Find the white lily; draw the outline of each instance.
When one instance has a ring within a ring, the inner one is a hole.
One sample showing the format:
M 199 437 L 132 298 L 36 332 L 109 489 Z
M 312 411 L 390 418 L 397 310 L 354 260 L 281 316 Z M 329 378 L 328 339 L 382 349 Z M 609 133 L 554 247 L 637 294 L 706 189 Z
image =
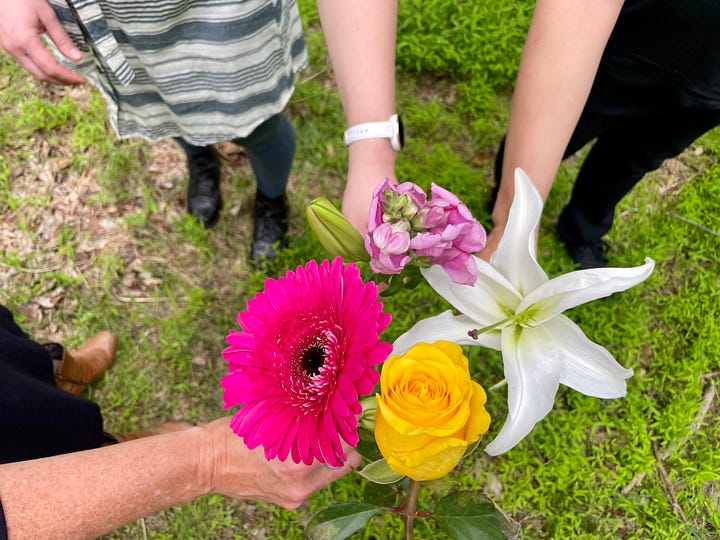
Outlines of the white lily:
M 442 339 L 465 345 L 480 345 L 502 351 L 505 378 L 508 386 L 508 413 L 505 423 L 497 436 L 485 449 L 493 456 L 508 451 L 524 438 L 552 409 L 556 393 L 560 383 L 587 395 L 602 398 L 623 397 L 626 393 L 626 379 L 632 376 L 632 370 L 622 367 L 605 348 L 589 340 L 578 326 L 561 313 L 565 310 L 634 286 L 647 278 L 655 267 L 652 259 L 646 258 L 644 265 L 628 268 L 604 268 L 575 271 L 549 279 L 535 258 L 535 229 L 539 221 L 543 204 L 537 191 L 523 170 L 515 169 L 515 194 L 505 231 L 489 263 L 476 257 L 478 276 L 474 286 L 458 285 L 437 265 L 421 271 L 431 287 L 461 313 L 454 316 L 450 310 L 420 321 L 395 341 L 393 354 L 400 354 L 419 341 L 431 342 Z

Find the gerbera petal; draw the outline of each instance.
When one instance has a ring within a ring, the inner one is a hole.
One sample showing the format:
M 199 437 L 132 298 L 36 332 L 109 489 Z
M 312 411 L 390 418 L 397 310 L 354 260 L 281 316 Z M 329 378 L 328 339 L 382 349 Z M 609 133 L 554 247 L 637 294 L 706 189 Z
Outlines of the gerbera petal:
M 531 431 L 536 423 L 543 418 L 552 410 L 563 364 L 563 356 L 554 337 L 544 327 L 524 328 L 517 326 L 510 326 L 502 330 L 502 350 L 504 366 L 504 372 L 508 387 L 508 415 L 502 428 L 494 440 L 484 450 L 491 455 L 498 455 L 511 449 Z
M 258 404 L 248 404 L 236 412 L 234 416 L 233 428 L 236 433 L 242 437 L 249 448 L 253 448 L 263 443 L 263 435 L 268 428 L 273 424 L 261 421 L 271 412 L 267 408 L 255 406 Z
M 340 391 L 336 391 L 332 397 L 332 402 L 333 414 L 337 416 L 345 416 L 350 414 L 350 410 L 346 401 L 346 394 Z M 354 385 L 353 390 L 354 392 Z
M 464 315 L 453 316 L 451 311 L 447 310 L 441 314 L 418 321 L 412 328 L 397 338 L 393 344 L 392 356 L 402 354 L 415 344 L 421 342 L 431 343 L 438 340 L 451 341 L 460 345 L 480 345 L 500 351 L 500 330 L 495 330 L 478 335 L 478 339 L 472 339 L 467 332 L 478 329 L 478 323 Z
M 473 257 L 478 269 L 478 274 L 475 284 L 471 287 L 453 282 L 444 269 L 437 265 L 421 270 L 423 276 L 433 289 L 459 311 L 474 320 L 477 326 L 484 327 L 506 318 L 520 301 L 521 297 L 510 282 L 506 279 L 490 265 L 481 259 Z
M 321 453 L 317 458 L 321 461 L 333 466 L 338 465 L 332 440 L 333 434 L 332 430 L 336 429 L 331 418 L 328 420 L 329 415 L 323 415 L 319 423 L 322 424 L 317 427 L 317 438 Z
M 328 464 L 335 467 L 338 467 L 343 465 L 347 458 L 343 449 L 341 441 L 337 438 L 331 438 L 331 442 L 333 447 L 334 455 L 333 453 L 334 461 L 328 461 Z
M 378 342 L 376 345 L 365 351 L 366 360 L 368 366 L 374 366 L 383 362 L 391 352 L 392 348 L 391 344 L 384 342 Z M 373 370 L 366 369 L 364 375 L 374 377 Z M 360 392 L 361 394 L 367 392 Z
M 359 435 L 357 430 L 358 424 L 356 416 L 352 415 L 341 419 L 339 433 L 342 439 L 351 446 L 355 446 L 359 440 Z
M 295 463 L 303 462 L 304 464 L 309 465 L 313 463 L 315 456 L 320 460 L 321 453 L 317 444 L 317 437 L 315 436 L 316 428 L 316 418 L 310 415 L 306 415 L 301 418 L 297 436 L 294 444 L 292 457 Z
M 379 373 L 375 370 L 367 371 L 363 377 L 354 383 L 357 389 L 357 395 L 362 395 L 369 394 L 373 389 L 375 385 L 379 379 Z
M 321 462 L 325 462 L 323 451 L 320 445 L 320 437 L 319 433 L 323 430 L 318 428 L 319 419 L 314 417 L 308 417 L 307 425 L 312 427 L 311 428 L 313 435 L 309 440 L 311 452 L 309 455 L 309 461 L 304 461 L 306 465 L 312 464 L 313 456 Z
M 277 456 L 279 460 L 284 461 L 286 460 L 293 446 L 293 443 L 296 439 L 300 425 L 300 421 L 297 417 L 293 417 L 287 429 L 283 433 L 281 438 L 277 446 Z
M 262 442 L 266 452 L 266 454 L 272 455 L 273 457 L 277 456 L 280 447 L 282 443 L 283 436 L 291 429 L 291 423 L 295 418 L 288 415 L 281 419 L 277 419 L 272 429 L 267 430 Z
M 535 256 L 535 229 L 539 222 L 543 204 L 539 194 L 525 172 L 517 167 L 515 171 L 515 191 L 506 226 L 497 248 L 490 258 L 490 264 L 509 280 L 523 296 L 547 280 L 547 276 L 538 263 Z
M 519 314 L 526 308 L 532 306 L 534 324 L 541 323 L 568 309 L 627 289 L 643 281 L 652 273 L 654 266 L 654 261 L 647 257 L 644 264 L 639 266 L 626 268 L 601 268 L 580 270 L 557 276 L 551 280 L 544 283 L 524 297 L 516 309 Z
M 567 317 L 561 315 L 549 321 L 544 326 L 553 334 L 564 357 L 563 366 L 560 375 L 560 382 L 565 385 L 577 391 L 590 396 L 601 398 L 615 398 L 624 396 L 626 392 L 626 380 L 633 375 L 633 370 L 621 366 L 605 348 L 589 340 L 579 327 Z

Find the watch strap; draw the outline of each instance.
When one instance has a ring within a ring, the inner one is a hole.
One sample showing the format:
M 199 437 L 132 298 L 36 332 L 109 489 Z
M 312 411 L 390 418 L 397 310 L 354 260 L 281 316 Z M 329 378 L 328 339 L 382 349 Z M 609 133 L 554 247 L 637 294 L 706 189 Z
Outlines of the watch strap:
M 404 139 L 402 123 L 398 115 L 394 113 L 388 121 L 369 122 L 353 125 L 344 132 L 343 139 L 346 146 L 360 140 L 376 138 L 385 138 L 389 139 L 392 148 L 398 151 L 402 148 Z
M 361 140 L 372 138 L 392 138 L 394 133 L 394 128 L 392 122 L 388 121 L 384 121 L 380 122 L 370 122 L 353 125 L 344 132 L 344 141 L 347 146 L 354 142 Z

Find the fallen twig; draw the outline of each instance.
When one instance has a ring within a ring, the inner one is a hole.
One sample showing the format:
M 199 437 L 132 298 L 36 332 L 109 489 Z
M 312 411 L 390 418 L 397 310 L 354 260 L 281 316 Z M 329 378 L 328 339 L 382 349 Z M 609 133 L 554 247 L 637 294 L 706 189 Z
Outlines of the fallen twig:
M 47 273 L 56 271 L 61 268 L 62 264 L 56 264 L 48 267 L 40 268 L 27 268 L 15 266 L 7 265 L 0 262 L 0 266 L 16 269 L 19 272 L 32 274 Z
M 662 462 L 663 460 L 660 456 L 656 442 L 653 440 L 653 450 L 657 463 L 658 472 L 666 487 L 674 509 L 685 523 L 687 521 L 683 510 L 678 501 L 675 490 L 664 466 Z
M 122 302 L 131 303 L 135 302 L 140 303 L 149 303 L 168 302 L 172 300 L 170 298 L 162 297 L 144 297 L 122 296 L 117 296 L 116 294 L 115 298 Z
M 671 211 L 667 211 L 667 215 L 689 224 L 698 228 L 708 233 L 712 234 L 716 236 L 720 236 L 720 232 L 718 232 L 703 225 L 690 219 L 675 213 Z

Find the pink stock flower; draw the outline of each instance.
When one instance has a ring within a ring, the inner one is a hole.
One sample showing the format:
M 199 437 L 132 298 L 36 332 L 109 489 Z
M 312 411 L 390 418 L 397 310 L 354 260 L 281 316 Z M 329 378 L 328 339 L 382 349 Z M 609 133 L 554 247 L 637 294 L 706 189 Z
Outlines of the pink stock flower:
M 383 223 L 399 221 L 395 217 L 399 205 L 403 205 L 400 211 L 412 217 L 425 206 L 427 199 L 426 195 L 420 187 L 412 183 L 394 184 L 386 177 L 376 187 L 373 192 L 369 215 L 368 232 L 371 233 Z M 384 193 L 388 190 L 393 195 L 392 200 Z
M 230 425 L 250 449 L 262 445 L 267 459 L 278 458 L 284 461 L 291 455 L 293 462 L 309 464 L 315 459 L 337 467 L 346 460 L 340 440 L 352 446 L 358 443 L 357 416 L 361 411 L 359 396 L 370 393 L 380 376 L 374 366 L 384 362 L 392 347 L 378 337 L 389 323 L 392 315 L 382 311 L 382 304 L 376 300 L 378 287 L 372 282 L 364 283 L 355 264 L 344 265 L 338 256 L 331 262 L 325 260 L 319 265 L 313 260 L 278 279 L 266 279 L 264 291 L 256 294 L 237 318 L 241 331 L 230 330 L 226 341 L 231 345 L 222 352 L 230 370 L 223 380 L 225 409 L 241 404 Z
M 406 221 L 393 224 L 387 223 L 381 224 L 366 236 L 365 243 L 366 248 L 371 257 L 370 266 L 374 272 L 385 274 L 398 274 L 410 260 L 408 253 L 411 241 Z
M 399 274 L 406 265 L 416 261 L 422 266 L 437 264 L 447 271 L 454 283 L 474 285 L 477 275 L 477 270 L 471 255 L 483 249 L 486 241 L 486 234 L 482 226 L 475 220 L 467 207 L 452 193 L 433 183 L 431 187 L 431 200 L 427 199 L 420 187 L 409 182 L 394 186 L 386 177 L 375 189 L 370 209 L 368 233 L 365 238 L 365 246 L 371 257 L 370 265 L 374 272 L 386 274 Z

